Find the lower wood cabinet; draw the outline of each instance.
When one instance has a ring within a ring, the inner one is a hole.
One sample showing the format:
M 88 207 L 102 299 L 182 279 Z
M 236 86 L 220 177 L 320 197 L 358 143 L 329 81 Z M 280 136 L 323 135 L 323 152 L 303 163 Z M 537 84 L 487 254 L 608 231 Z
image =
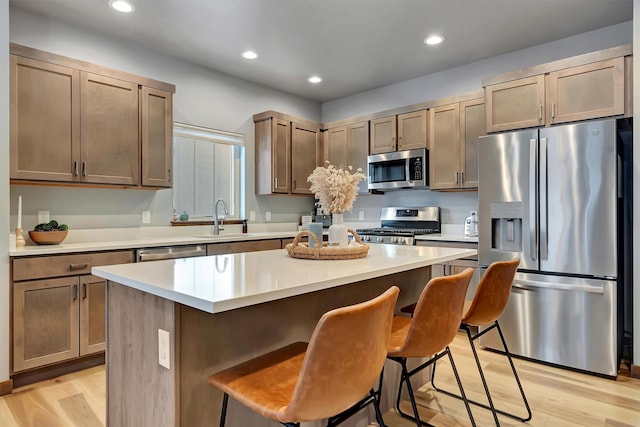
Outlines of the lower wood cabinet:
M 293 241 L 293 239 L 269 239 L 267 240 L 255 240 L 236 242 L 230 242 L 207 244 L 207 255 L 216 255 L 251 252 L 278 249 L 283 248 L 289 240 Z
M 133 262 L 133 251 L 117 251 L 104 253 L 93 253 L 39 257 L 20 257 L 12 260 L 13 274 L 11 315 L 12 319 L 12 373 L 17 373 L 105 351 L 105 299 L 106 281 L 101 278 L 88 274 L 92 266 L 127 263 Z M 43 277 L 48 274 L 55 275 L 63 277 Z

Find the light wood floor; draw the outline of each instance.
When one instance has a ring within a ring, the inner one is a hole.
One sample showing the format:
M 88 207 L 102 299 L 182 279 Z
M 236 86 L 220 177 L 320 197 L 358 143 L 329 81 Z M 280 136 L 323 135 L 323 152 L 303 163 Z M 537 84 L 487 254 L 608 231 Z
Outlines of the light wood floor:
M 533 419 L 527 424 L 533 427 L 594 426 L 620 427 L 640 427 L 640 381 L 621 376 L 615 381 L 550 367 L 516 359 L 516 365 L 533 411 Z M 13 394 L 0 398 L 0 427 L 86 427 L 103 426 L 105 421 L 105 368 L 101 366 L 14 390 Z M 427 384 L 417 394 L 423 419 L 439 427 L 457 427 L 470 425 L 462 402 L 430 390 Z M 506 360 L 503 356 L 487 351 L 481 351 L 481 357 L 497 406 L 522 411 L 517 405 L 519 394 Z M 478 401 L 484 396 L 465 335 L 460 334 L 452 346 L 453 355 L 462 376 L 466 392 Z M 451 389 L 455 386 L 450 368 L 444 362 L 437 365 L 437 385 Z M 398 416 L 395 412 L 389 411 L 385 416 L 385 423 L 390 427 L 413 427 L 415 424 Z M 494 425 L 488 412 L 472 406 L 477 425 L 481 427 Z M 523 424 L 505 417 L 500 417 L 501 426 L 523 426 Z M 402 407 L 410 413 L 410 406 Z

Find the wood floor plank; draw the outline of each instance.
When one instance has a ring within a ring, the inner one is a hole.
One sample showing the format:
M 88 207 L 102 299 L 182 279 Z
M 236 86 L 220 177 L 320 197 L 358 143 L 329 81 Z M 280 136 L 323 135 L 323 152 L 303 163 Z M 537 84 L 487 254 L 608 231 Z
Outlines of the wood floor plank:
M 81 427 L 103 427 L 104 423 L 98 418 L 87 401 L 84 394 L 78 392 L 78 394 L 61 399 L 59 403 L 69 419 L 71 420 L 74 426 Z
M 515 363 L 533 412 L 533 419 L 525 424 L 503 416 L 499 417 L 502 427 L 640 427 L 640 380 L 622 376 L 616 380 L 612 380 L 552 367 L 516 358 Z M 11 395 L 0 397 L 0 427 L 65 427 L 76 426 L 89 427 L 105 425 L 105 371 L 103 365 L 15 390 Z M 482 365 L 486 372 L 496 406 L 520 414 L 525 413 L 506 357 L 490 351 L 479 350 Z M 436 427 L 466 427 L 470 425 L 464 404 L 458 400 L 432 390 L 429 383 L 415 392 L 421 416 Z M 450 346 L 467 394 L 476 400 L 486 401 L 480 378 L 465 335 L 460 334 Z M 457 392 L 457 387 L 448 361 L 444 360 L 438 363 L 436 379 L 439 386 Z M 402 417 L 392 410 L 383 415 L 387 427 L 415 427 L 415 423 Z M 494 425 L 490 412 L 472 405 L 473 414 L 479 427 Z M 404 401 L 401 406 L 406 412 L 411 413 L 410 403 Z

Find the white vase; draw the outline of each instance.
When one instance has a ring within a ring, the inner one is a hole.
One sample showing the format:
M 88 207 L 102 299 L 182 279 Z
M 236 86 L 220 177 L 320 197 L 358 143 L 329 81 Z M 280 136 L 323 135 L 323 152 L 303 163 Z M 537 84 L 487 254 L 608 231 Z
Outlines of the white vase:
M 329 228 L 328 245 L 331 246 L 336 246 L 344 248 L 348 247 L 348 230 L 343 221 L 343 213 L 332 213 L 332 224 Z

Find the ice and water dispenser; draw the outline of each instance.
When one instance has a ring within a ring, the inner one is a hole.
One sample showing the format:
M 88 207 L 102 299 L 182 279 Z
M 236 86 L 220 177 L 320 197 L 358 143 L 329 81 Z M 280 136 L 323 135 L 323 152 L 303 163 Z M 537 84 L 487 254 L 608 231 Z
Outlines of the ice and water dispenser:
M 523 206 L 522 202 L 495 202 L 490 205 L 491 225 L 491 250 L 522 252 L 523 222 Z

